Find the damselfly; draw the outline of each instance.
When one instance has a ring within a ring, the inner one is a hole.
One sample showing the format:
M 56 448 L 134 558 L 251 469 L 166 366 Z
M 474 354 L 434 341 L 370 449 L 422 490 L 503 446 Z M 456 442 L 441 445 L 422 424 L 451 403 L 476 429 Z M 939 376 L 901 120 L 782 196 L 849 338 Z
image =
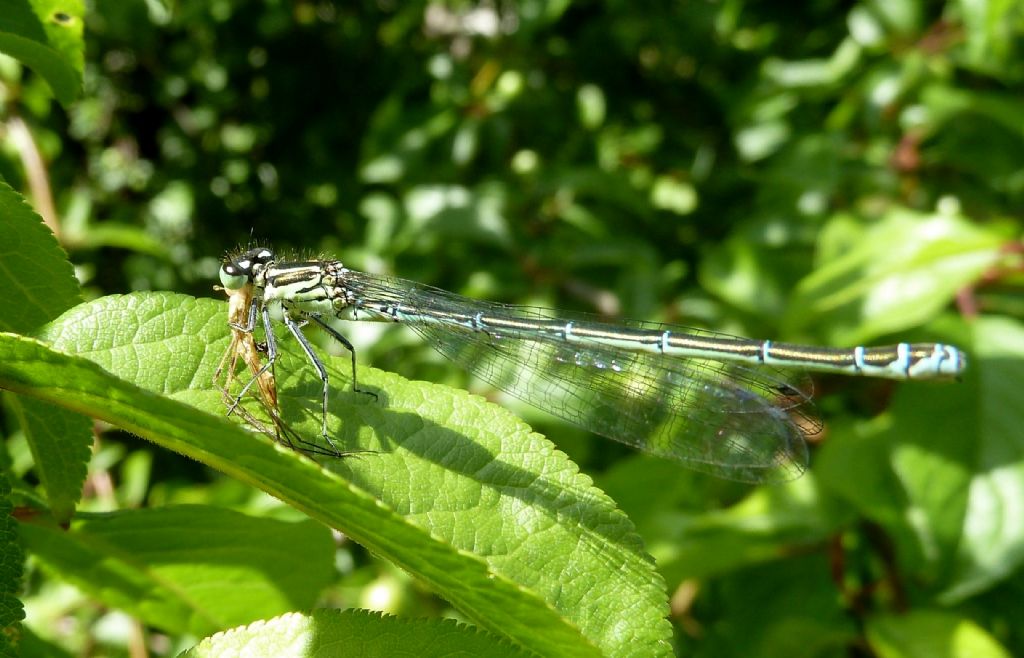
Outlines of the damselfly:
M 232 406 L 272 368 L 277 355 L 272 319 L 278 312 L 316 371 L 322 385 L 322 434 L 333 448 L 327 429 L 328 374 L 302 329 L 312 321 L 349 349 L 355 390 L 355 351 L 349 341 L 327 323 L 327 319 L 396 322 L 409 326 L 439 352 L 497 388 L 586 429 L 647 452 L 674 459 L 696 469 L 732 479 L 754 482 L 791 479 L 803 473 L 807 462 L 806 437 L 821 429 L 813 413 L 805 369 L 899 379 L 953 378 L 967 365 L 963 352 L 950 345 L 927 343 L 835 349 L 748 339 L 685 327 L 633 321 L 610 324 L 593 315 L 479 301 L 410 281 L 351 270 L 335 260 L 277 261 L 271 249 L 257 248 L 224 260 L 219 277 L 228 292 L 251 286 L 251 301 L 244 323 L 234 322 L 233 328 L 250 335 L 260 321 L 266 333 L 267 361 L 242 389 Z

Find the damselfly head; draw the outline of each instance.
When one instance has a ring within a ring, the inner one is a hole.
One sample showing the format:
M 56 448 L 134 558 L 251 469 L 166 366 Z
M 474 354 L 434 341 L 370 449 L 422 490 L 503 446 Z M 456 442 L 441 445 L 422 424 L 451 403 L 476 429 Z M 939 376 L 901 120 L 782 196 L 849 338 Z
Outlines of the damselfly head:
M 237 290 L 251 282 L 256 272 L 268 263 L 274 260 L 274 252 L 264 247 L 247 250 L 243 253 L 228 256 L 224 261 L 220 270 L 220 280 L 226 290 Z

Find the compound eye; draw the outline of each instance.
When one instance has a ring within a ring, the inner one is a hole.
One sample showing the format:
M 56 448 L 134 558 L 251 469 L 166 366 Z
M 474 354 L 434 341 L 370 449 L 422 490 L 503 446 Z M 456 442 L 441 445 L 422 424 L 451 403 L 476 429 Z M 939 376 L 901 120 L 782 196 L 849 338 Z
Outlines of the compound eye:
M 221 267 L 219 275 L 221 283 L 226 290 L 238 290 L 244 287 L 249 282 L 249 277 L 235 266 L 233 263 L 226 263 Z
M 238 290 L 252 281 L 255 272 L 259 272 L 261 268 L 274 260 L 274 255 L 272 251 L 266 248 L 257 248 L 238 255 L 230 256 L 222 265 L 219 275 L 221 283 L 226 290 Z
M 239 290 L 249 283 L 253 264 L 249 258 L 244 256 L 236 260 L 230 260 L 222 264 L 219 274 L 220 281 L 226 290 Z

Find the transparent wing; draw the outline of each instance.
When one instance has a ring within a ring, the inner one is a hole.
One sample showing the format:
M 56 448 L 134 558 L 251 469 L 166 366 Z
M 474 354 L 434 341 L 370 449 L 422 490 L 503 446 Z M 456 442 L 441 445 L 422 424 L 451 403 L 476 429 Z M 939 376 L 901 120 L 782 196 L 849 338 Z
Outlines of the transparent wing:
M 674 357 L 652 352 L 628 350 L 592 342 L 567 342 L 561 331 L 539 331 L 527 325 L 537 321 L 567 322 L 691 334 L 722 335 L 684 327 L 632 321 L 608 325 L 595 316 L 475 300 L 405 280 L 349 271 L 345 281 L 352 319 L 396 319 L 408 325 L 445 356 L 501 390 L 590 431 L 653 454 L 677 460 L 690 467 L 722 477 L 749 482 L 783 481 L 801 476 L 807 464 L 806 436 L 821 429 L 810 403 L 809 380 L 804 373 L 759 366 Z M 504 323 L 499 331 L 480 321 L 488 316 L 524 320 L 522 329 Z

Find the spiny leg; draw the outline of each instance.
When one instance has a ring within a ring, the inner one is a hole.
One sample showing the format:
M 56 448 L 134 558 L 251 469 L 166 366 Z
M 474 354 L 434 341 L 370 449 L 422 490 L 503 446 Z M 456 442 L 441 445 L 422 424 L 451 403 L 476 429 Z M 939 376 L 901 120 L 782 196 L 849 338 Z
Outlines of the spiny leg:
M 326 368 L 317 356 L 313 348 L 301 330 L 301 325 L 294 320 L 286 313 L 283 318 L 286 326 L 296 339 L 315 369 L 322 384 L 322 435 L 329 445 L 339 454 L 341 453 L 329 437 L 327 430 L 327 417 L 329 386 L 329 378 Z
M 372 396 L 375 400 L 379 398 L 376 393 L 360 389 L 357 384 L 356 367 L 357 362 L 355 349 L 351 342 L 343 335 L 326 323 L 320 318 L 311 314 L 309 317 L 341 344 L 350 352 L 352 380 L 353 391 Z

